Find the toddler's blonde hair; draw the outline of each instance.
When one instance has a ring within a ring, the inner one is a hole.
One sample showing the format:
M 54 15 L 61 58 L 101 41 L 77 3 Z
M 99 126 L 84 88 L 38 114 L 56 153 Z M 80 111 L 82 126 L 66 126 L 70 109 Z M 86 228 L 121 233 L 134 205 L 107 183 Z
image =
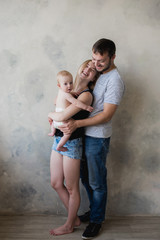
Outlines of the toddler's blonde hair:
M 60 83 L 60 79 L 64 77 L 68 77 L 72 79 L 73 82 L 73 77 L 71 73 L 65 70 L 63 70 L 57 73 L 57 82 Z

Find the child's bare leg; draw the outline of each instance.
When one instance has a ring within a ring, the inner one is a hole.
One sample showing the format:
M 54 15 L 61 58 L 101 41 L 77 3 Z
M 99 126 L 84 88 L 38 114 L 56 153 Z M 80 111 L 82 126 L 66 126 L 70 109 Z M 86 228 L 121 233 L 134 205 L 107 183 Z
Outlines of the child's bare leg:
M 52 123 L 51 127 L 51 131 L 48 135 L 48 136 L 52 136 L 53 137 L 55 135 L 56 129 L 54 126 L 54 123 Z
M 57 150 L 59 151 L 63 151 L 64 152 L 69 150 L 65 147 L 63 147 L 65 144 L 69 139 L 71 135 L 69 134 L 70 135 L 65 135 L 64 133 L 64 135 L 61 139 L 58 145 L 57 146 Z

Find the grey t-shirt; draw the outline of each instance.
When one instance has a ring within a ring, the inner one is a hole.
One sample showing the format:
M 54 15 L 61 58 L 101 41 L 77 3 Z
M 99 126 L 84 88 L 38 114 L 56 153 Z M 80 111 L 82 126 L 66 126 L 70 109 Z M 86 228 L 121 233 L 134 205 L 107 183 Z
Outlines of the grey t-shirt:
M 124 93 L 124 85 L 123 81 L 120 76 L 117 69 L 114 69 L 109 72 L 105 74 L 100 75 L 100 76 L 97 81 L 93 92 L 94 101 L 93 102 L 93 110 L 90 115 L 89 117 L 92 117 L 103 111 L 103 109 L 104 103 L 108 103 L 112 104 L 119 105 L 122 97 Z M 93 137 L 103 138 L 107 138 L 111 136 L 112 134 L 112 125 L 110 120 L 109 122 L 93 126 L 86 127 L 85 130 L 85 135 Z

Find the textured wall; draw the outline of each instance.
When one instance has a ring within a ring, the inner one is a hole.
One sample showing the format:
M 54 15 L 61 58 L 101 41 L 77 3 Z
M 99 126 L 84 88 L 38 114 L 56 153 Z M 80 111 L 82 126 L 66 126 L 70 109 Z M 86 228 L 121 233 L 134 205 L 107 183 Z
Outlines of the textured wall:
M 60 0 L 0 0 L 0 87 L 1 91 L 0 98 L 1 107 L 0 118 L 0 213 L 59 213 L 64 214 L 65 210 L 56 194 L 50 187 L 49 161 L 52 139 L 47 136 L 49 129 L 47 114 L 53 107 L 53 103 L 57 90 L 55 78 L 57 72 L 62 69 L 66 69 L 72 72 L 74 76 L 79 65 L 85 60 L 91 57 L 91 48 L 93 43 L 101 37 L 111 38 L 117 43 L 117 54 L 116 63 L 126 84 L 126 93 L 113 121 L 114 128 L 110 152 L 108 159 L 109 197 L 107 215 L 160 215 L 160 120 L 160 97 L 159 68 L 160 56 L 159 52 L 160 34 L 159 30 L 160 20 L 160 0 L 154 0 Z M 84 196 L 80 210 L 83 211 L 86 207 Z

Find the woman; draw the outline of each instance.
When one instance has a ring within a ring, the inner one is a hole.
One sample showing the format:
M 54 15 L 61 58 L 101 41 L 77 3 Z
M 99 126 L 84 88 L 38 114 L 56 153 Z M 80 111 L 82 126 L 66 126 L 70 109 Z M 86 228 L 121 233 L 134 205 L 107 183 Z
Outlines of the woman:
M 50 230 L 51 235 L 60 235 L 69 233 L 73 232 L 74 228 L 75 227 L 80 225 L 80 220 L 77 215 L 80 203 L 79 181 L 80 169 L 80 160 L 82 157 L 82 138 L 84 134 L 84 129 L 79 128 L 72 134 L 68 142 L 63 146 L 67 147 L 68 151 L 64 152 L 57 151 L 56 148 L 63 134 L 60 130 L 56 130 L 56 135 L 54 139 L 54 144 L 53 144 L 50 162 L 51 182 L 52 187 L 55 189 L 67 210 L 68 210 L 68 216 L 67 220 L 64 225 L 58 228 Z M 74 91 L 79 93 L 78 99 L 84 103 L 88 105 L 92 105 L 93 98 L 91 92 L 96 82 L 98 75 L 94 65 L 91 60 L 86 60 L 80 67 L 77 74 L 74 85 Z M 77 107 L 72 104 L 63 111 L 64 112 L 58 113 L 48 113 L 49 121 L 53 120 L 58 121 L 63 121 L 67 120 L 71 117 L 75 119 L 82 119 L 88 117 L 88 112 Z M 63 184 L 65 179 L 65 185 Z

